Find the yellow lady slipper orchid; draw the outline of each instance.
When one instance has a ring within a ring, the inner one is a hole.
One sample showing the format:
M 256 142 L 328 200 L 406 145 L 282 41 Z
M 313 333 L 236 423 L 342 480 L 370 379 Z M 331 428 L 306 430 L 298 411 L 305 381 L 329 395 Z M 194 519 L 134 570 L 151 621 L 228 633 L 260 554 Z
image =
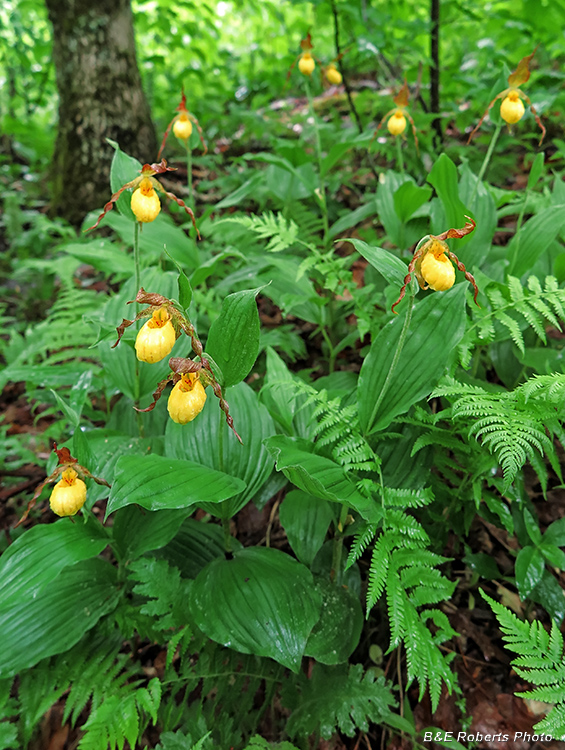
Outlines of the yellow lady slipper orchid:
M 131 198 L 131 208 L 138 221 L 142 223 L 153 222 L 160 212 L 160 202 L 157 192 L 161 193 L 175 202 L 189 214 L 199 239 L 200 235 L 196 226 L 193 210 L 171 192 L 166 191 L 154 176 L 177 170 L 167 166 L 166 160 L 162 159 L 159 163 L 143 165 L 140 176 L 120 187 L 110 198 L 94 225 L 88 228 L 87 231 L 97 228 L 104 216 L 112 209 L 122 193 L 129 189 L 134 191 Z
M 313 72 L 315 68 L 315 61 L 310 52 L 304 52 L 301 56 L 298 65 L 299 70 L 303 75 L 310 76 Z
M 155 220 L 160 212 L 161 207 L 159 198 L 151 182 L 148 178 L 144 178 L 137 189 L 133 193 L 131 199 L 131 208 L 138 221 L 142 223 L 149 223 Z
M 139 360 L 152 364 L 160 361 L 166 357 L 171 351 L 176 341 L 176 333 L 171 321 L 170 316 L 165 307 L 161 307 L 153 311 L 151 319 L 146 322 L 137 334 L 135 345 L 136 355 Z
M 77 472 L 72 468 L 68 468 L 63 471 L 61 479 L 54 487 L 53 491 L 50 498 L 50 506 L 53 512 L 60 516 L 73 516 L 82 508 L 86 500 L 86 485 L 78 476 Z
M 445 291 L 451 288 L 455 282 L 455 270 L 451 261 L 445 254 L 446 248 L 445 243 L 435 241 L 427 252 L 422 261 L 420 268 L 420 272 L 423 279 L 430 288 L 436 291 Z
M 525 106 L 522 99 L 528 104 L 541 131 L 540 146 L 545 136 L 546 130 L 529 98 L 524 93 L 520 87 L 530 79 L 530 63 L 536 50 L 534 52 L 520 61 L 516 69 L 508 78 L 509 88 L 502 91 L 492 100 L 476 126 L 469 135 L 468 143 L 470 143 L 492 107 L 496 101 L 502 99 L 500 110 L 500 117 L 510 125 L 517 123 L 523 116 L 525 112 Z
M 170 416 L 173 421 L 182 425 L 194 420 L 197 415 L 202 411 L 207 398 L 205 390 L 200 381 L 197 373 L 182 374 L 181 378 L 174 387 L 169 397 L 167 407 Z
M 176 137 L 180 140 L 188 141 L 192 134 L 193 127 L 187 113 L 181 113 L 175 121 L 173 127 L 173 132 Z
M 407 122 L 402 110 L 398 109 L 394 113 L 387 121 L 387 129 L 393 136 L 397 136 L 403 133 L 406 128 Z
M 519 95 L 518 91 L 512 89 L 501 103 L 500 114 L 503 120 L 509 124 L 515 124 L 522 118 L 525 112 L 525 107 Z
M 414 273 L 419 285 L 423 289 L 431 288 L 435 291 L 446 291 L 454 285 L 455 279 L 455 270 L 451 260 L 455 263 L 458 269 L 464 273 L 466 280 L 472 284 L 474 291 L 474 301 L 477 305 L 478 288 L 475 279 L 465 266 L 449 248 L 445 240 L 461 238 L 471 233 L 477 227 L 475 222 L 470 216 L 464 216 L 468 220 L 462 229 L 451 228 L 437 236 L 427 235 L 418 243 L 408 267 L 406 276 L 398 298 L 392 306 L 392 313 L 403 298 Z
M 203 133 L 197 118 L 189 112 L 186 106 L 186 96 L 183 88 L 180 102 L 176 109 L 179 113 L 171 121 L 168 125 L 161 144 L 158 155 L 158 159 L 160 159 L 165 147 L 169 133 L 172 127 L 174 135 L 179 139 L 188 143 L 193 131 L 193 124 L 196 126 L 203 149 L 203 154 L 207 153 L 208 149 L 203 137 Z
M 342 83 L 342 75 L 337 69 L 334 63 L 329 63 L 326 69 L 325 74 L 327 79 L 330 84 L 334 85 L 338 85 Z

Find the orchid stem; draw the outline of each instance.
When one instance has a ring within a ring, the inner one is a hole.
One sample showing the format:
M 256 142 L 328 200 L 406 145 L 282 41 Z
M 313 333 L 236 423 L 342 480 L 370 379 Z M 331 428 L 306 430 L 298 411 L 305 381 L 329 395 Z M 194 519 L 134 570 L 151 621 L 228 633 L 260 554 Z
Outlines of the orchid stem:
M 133 246 L 135 277 L 135 294 L 136 296 L 141 286 L 140 258 L 139 247 L 140 223 L 136 220 L 134 227 L 134 241 Z M 136 356 L 135 369 L 135 387 L 136 399 L 134 403 L 136 408 L 140 408 L 140 364 Z M 144 430 L 142 416 L 140 412 L 136 410 L 137 425 L 140 437 L 144 437 Z M 137 329 L 139 329 L 139 320 L 136 324 Z
M 397 166 L 401 174 L 404 174 L 404 165 L 402 151 L 402 146 L 400 136 L 395 136 L 396 143 L 397 147 Z
M 498 123 L 494 131 L 486 154 L 477 178 L 473 192 L 468 206 L 471 207 L 479 186 L 485 175 L 489 165 L 492 154 L 502 128 L 502 124 Z
M 189 203 L 191 209 L 194 210 L 193 185 L 192 162 L 192 149 L 190 145 L 190 139 L 186 139 L 187 159 L 187 177 L 188 181 Z
M 318 187 L 320 205 L 322 210 L 323 226 L 323 242 L 324 248 L 328 248 L 329 236 L 329 223 L 327 209 L 327 203 L 325 185 L 322 169 L 322 154 L 320 134 L 312 96 L 308 79 L 305 79 L 305 85 L 309 106 L 310 114 L 312 118 L 314 127 L 318 167 L 319 189 Z

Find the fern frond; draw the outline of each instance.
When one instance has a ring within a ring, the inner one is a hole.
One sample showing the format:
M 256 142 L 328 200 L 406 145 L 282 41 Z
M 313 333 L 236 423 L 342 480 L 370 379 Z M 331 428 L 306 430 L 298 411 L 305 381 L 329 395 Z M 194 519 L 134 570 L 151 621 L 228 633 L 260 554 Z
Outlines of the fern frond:
M 341 406 L 342 398 L 338 397 L 330 399 L 325 389 L 317 390 L 312 386 L 299 380 L 295 380 L 292 385 L 299 392 L 307 396 L 302 408 L 313 404 L 314 408 L 311 413 L 312 427 L 316 441 L 319 446 L 332 446 L 332 458 L 348 471 L 376 471 L 380 465 L 380 460 L 360 431 L 356 404 Z
M 373 670 L 364 671 L 362 665 L 358 664 L 329 667 L 316 663 L 312 671 L 311 679 L 303 679 L 299 692 L 287 690 L 283 693 L 283 701 L 293 709 L 285 728 L 291 738 L 298 736 L 306 737 L 316 732 L 326 739 L 330 739 L 337 729 L 352 738 L 356 731 L 367 732 L 371 724 L 386 722 L 395 700 L 383 676 L 376 677 Z
M 460 344 L 459 353 L 462 364 L 467 367 L 475 346 L 492 342 L 496 336 L 496 323 L 503 326 L 514 343 L 521 352 L 525 353 L 525 344 L 522 330 L 527 326 L 531 327 L 542 341 L 546 342 L 545 324 L 560 328 L 560 321 L 565 321 L 565 290 L 560 288 L 556 278 L 547 275 L 543 289 L 538 278 L 534 276 L 528 277 L 527 288 L 523 287 L 519 279 L 509 276 L 505 287 L 494 282 L 484 290 L 490 304 L 490 311 L 484 310 L 473 311 L 473 323 L 466 332 Z
M 478 386 L 470 386 L 447 380 L 435 390 L 432 396 L 456 397 L 449 412 L 454 420 L 461 420 L 468 423 L 468 435 L 474 437 L 495 455 L 503 471 L 506 487 L 510 484 L 527 461 L 536 461 L 536 455 L 546 455 L 559 472 L 554 446 L 549 436 L 561 431 L 553 403 L 565 390 L 565 378 L 561 376 L 545 376 L 543 381 L 538 377 L 510 392 L 490 392 Z M 545 398 L 550 394 L 552 399 Z
M 549 634 L 537 620 L 531 623 L 521 621 L 510 610 L 481 592 L 484 599 L 489 603 L 497 618 L 505 641 L 509 649 L 519 655 L 512 662 L 512 666 L 520 676 L 537 686 L 533 689 L 519 694 L 520 696 L 555 704 L 545 719 L 535 726 L 535 730 L 559 737 L 565 736 L 565 666 L 563 637 L 555 621 L 552 621 L 551 630 Z
M 228 222 L 237 223 L 247 228 L 251 231 L 257 234 L 260 238 L 269 240 L 265 250 L 271 252 L 280 252 L 289 248 L 295 243 L 299 234 L 299 226 L 291 219 L 286 220 L 281 213 L 274 214 L 271 210 L 259 215 L 234 216 L 216 221 L 216 224 Z
M 345 568 L 347 570 L 360 558 L 367 547 L 374 538 L 377 530 L 377 524 L 365 523 L 367 524 L 362 525 L 359 532 L 355 536 L 349 552 Z

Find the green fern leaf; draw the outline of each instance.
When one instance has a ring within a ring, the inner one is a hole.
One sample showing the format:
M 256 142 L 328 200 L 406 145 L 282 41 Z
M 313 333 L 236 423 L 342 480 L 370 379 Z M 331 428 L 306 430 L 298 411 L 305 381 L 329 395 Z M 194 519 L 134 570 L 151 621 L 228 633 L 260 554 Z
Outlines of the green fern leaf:
M 361 664 L 332 667 L 315 664 L 312 673 L 311 679 L 304 681 L 299 696 L 290 696 L 287 691 L 283 697 L 291 700 L 294 708 L 286 725 L 286 730 L 291 737 L 308 736 L 317 732 L 325 739 L 330 739 L 337 729 L 352 738 L 356 731 L 367 732 L 371 723 L 378 724 L 387 720 L 394 702 L 390 689 L 382 676 L 376 677 L 372 670 L 364 672 Z

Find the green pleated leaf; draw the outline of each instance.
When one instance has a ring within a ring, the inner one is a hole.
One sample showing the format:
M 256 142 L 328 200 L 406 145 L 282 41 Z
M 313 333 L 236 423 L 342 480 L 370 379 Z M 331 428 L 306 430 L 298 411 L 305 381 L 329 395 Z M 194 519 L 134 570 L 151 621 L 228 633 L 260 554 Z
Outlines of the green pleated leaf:
M 463 226 L 465 222 L 464 216 L 469 213 L 469 209 L 464 205 L 459 196 L 458 176 L 457 169 L 453 161 L 445 154 L 441 154 L 433 166 L 428 176 L 427 180 L 435 189 L 445 211 L 447 227 L 432 227 L 432 232 L 434 231 L 438 234 L 450 228 L 458 228 Z M 471 237 L 467 236 L 457 241 L 457 247 L 463 246 Z
M 116 192 L 125 184 L 140 176 L 142 167 L 141 163 L 136 159 L 128 155 L 120 149 L 119 145 L 114 141 L 107 139 L 107 141 L 115 150 L 111 165 L 110 178 L 111 190 L 112 194 Z M 125 190 L 115 204 L 119 212 L 133 222 L 137 221 L 130 207 L 131 199 L 131 192 Z
M 148 551 L 160 549 L 171 541 L 178 532 L 181 525 L 191 510 L 186 508 L 172 510 L 148 511 L 135 505 L 130 505 L 117 511 L 114 520 L 112 531 L 116 546 L 121 558 L 126 561 L 133 560 Z
M 396 191 L 393 196 L 395 211 L 401 222 L 405 223 L 416 211 L 430 199 L 432 192 L 430 188 L 417 186 L 414 182 L 406 181 Z
M 2 584 L 2 593 L 0 606 L 28 601 L 55 579 L 65 567 L 96 556 L 102 552 L 111 540 L 99 523 L 90 522 L 85 524 L 79 518 L 73 523 L 70 519 L 64 518 L 52 524 L 36 526 L 22 534 L 4 553 L 0 561 L 0 580 Z
M 308 637 L 320 616 L 321 596 L 314 588 L 312 575 L 308 569 L 280 551 L 269 548 L 248 548 L 234 553 L 233 559 L 216 560 L 208 565 L 195 579 L 191 592 L 191 611 L 199 628 L 211 639 L 241 652 L 269 657 L 298 673 Z
M 98 270 L 102 271 L 107 275 L 117 274 L 121 276 L 132 277 L 135 271 L 133 258 L 125 254 L 122 248 L 107 239 L 97 239 L 87 243 L 71 243 L 66 245 L 62 248 L 64 252 L 71 255 L 84 263 L 91 265 Z
M 464 247 L 461 240 L 454 240 L 451 248 L 470 271 L 475 266 L 482 266 L 489 254 L 492 246 L 492 241 L 497 225 L 497 215 L 495 202 L 489 188 L 472 173 L 468 164 L 464 163 L 458 169 L 461 179 L 459 185 L 459 194 L 464 204 L 468 206 L 476 223 L 476 227 L 472 233 L 465 238 Z M 460 252 L 459 247 L 463 248 Z
M 103 428 L 80 433 L 87 442 L 89 452 L 92 458 L 90 462 L 83 464 L 88 466 L 92 474 L 112 484 L 117 462 L 122 455 L 147 455 L 151 449 L 154 440 L 147 438 L 134 438 L 127 434 Z M 109 488 L 92 482 L 88 488 L 87 507 L 91 508 L 94 503 L 109 496 Z
M 565 205 L 554 205 L 537 213 L 523 225 L 519 231 L 512 239 L 508 246 L 508 256 L 510 260 L 509 275 L 520 277 L 530 270 L 539 258 L 543 255 L 565 226 Z
M 279 515 L 280 521 L 287 535 L 291 547 L 299 560 L 306 565 L 310 566 L 324 542 L 330 524 L 333 518 L 333 512 L 327 501 L 311 496 L 300 490 L 288 492 L 280 508 Z
M 354 483 L 349 480 L 343 468 L 331 459 L 311 453 L 308 448 L 311 444 L 304 440 L 278 435 L 265 440 L 265 445 L 275 459 L 277 469 L 283 472 L 287 479 L 309 495 L 348 506 L 360 513 L 363 518 L 376 523 L 381 517 L 382 513 L 378 505 L 374 500 L 364 497 L 357 489 Z
M 118 509 L 135 503 L 149 510 L 180 509 L 204 502 L 217 503 L 241 492 L 245 487 L 244 482 L 234 477 L 187 460 L 177 460 L 156 455 L 142 456 L 121 456 L 117 463 L 114 482 L 111 490 L 106 513 L 108 515 Z
M 262 287 L 256 289 L 237 292 L 229 295 L 224 299 L 219 317 L 212 324 L 206 345 L 206 350 L 218 365 L 222 371 L 225 387 L 235 385 L 243 380 L 250 372 L 258 355 L 259 345 L 260 327 L 256 301 L 256 297 Z
M 211 523 L 205 523 L 188 517 L 183 523 L 174 538 L 164 547 L 157 552 L 156 556 L 166 559 L 170 565 L 174 566 L 180 570 L 182 576 L 188 578 L 195 578 L 204 567 L 217 558 L 224 558 L 225 554 L 224 534 L 221 526 Z M 237 546 L 237 540 L 232 539 L 231 544 Z
M 101 559 L 92 559 L 83 561 L 64 569 L 58 577 L 36 594 L 30 594 L 27 598 L 0 603 L 0 672 L 3 677 L 9 677 L 45 658 L 69 650 L 103 616 L 115 608 L 119 599 L 119 591 L 116 585 L 117 575 L 116 569 L 109 563 Z
M 320 619 L 313 629 L 306 646 L 305 655 L 312 657 L 322 664 L 331 665 L 346 662 L 357 646 L 361 635 L 364 620 L 362 608 L 358 597 L 353 594 L 346 588 L 320 578 L 316 583 L 316 587 L 321 593 L 323 602 Z
M 224 414 L 220 411 L 217 399 L 210 393 L 203 410 L 196 420 L 183 427 L 169 420 L 166 430 L 165 454 L 173 458 L 189 457 L 198 463 L 239 478 L 246 484 L 245 490 L 219 506 L 200 503 L 209 513 L 225 518 L 230 518 L 261 490 L 268 481 L 274 466 L 274 462 L 262 441 L 275 433 L 275 426 L 265 406 L 259 402 L 257 395 L 247 384 L 241 383 L 225 393 L 236 429 L 243 439 L 243 446 L 239 443 L 226 423 Z
M 348 241 L 352 243 L 357 251 L 381 274 L 389 284 L 400 287 L 403 285 L 403 281 L 407 273 L 407 265 L 389 251 L 376 246 L 370 246 L 366 243 L 360 240 L 353 238 L 348 238 Z
M 543 173 L 544 168 L 545 156 L 545 152 L 539 152 L 536 156 L 532 163 L 528 177 L 527 190 L 533 189 L 539 180 Z
M 407 182 L 413 182 L 413 178 L 405 174 L 394 173 L 391 169 L 381 175 L 377 192 L 376 202 L 379 218 L 385 229 L 388 238 L 398 247 L 403 248 L 405 244 L 405 239 L 402 222 L 397 214 L 394 200 L 394 196 L 400 187 Z
M 360 424 L 366 434 L 385 429 L 397 416 L 406 412 L 415 403 L 430 394 L 438 380 L 444 373 L 454 350 L 462 337 L 465 329 L 465 295 L 467 286 L 459 283 L 447 292 L 430 294 L 427 298 L 415 305 L 408 335 L 395 367 L 392 367 L 405 318 L 406 310 L 385 326 L 373 342 L 361 369 L 358 387 Z

